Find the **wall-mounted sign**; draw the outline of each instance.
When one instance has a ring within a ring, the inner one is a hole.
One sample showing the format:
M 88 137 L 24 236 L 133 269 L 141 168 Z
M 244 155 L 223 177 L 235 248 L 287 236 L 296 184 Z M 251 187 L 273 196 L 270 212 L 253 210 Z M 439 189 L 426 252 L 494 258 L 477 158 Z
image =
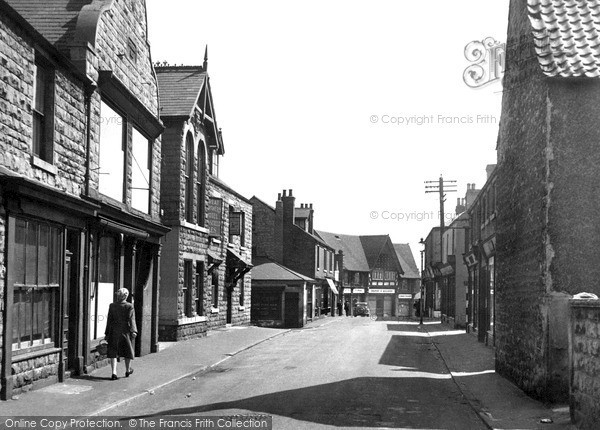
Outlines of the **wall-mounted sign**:
M 208 228 L 211 236 L 220 237 L 222 234 L 222 217 L 223 200 L 219 198 L 210 197 L 206 213 L 206 225 Z
M 351 291 L 355 294 L 363 294 L 365 292 L 364 288 L 356 288 Z
M 394 294 L 396 290 L 392 289 L 369 289 L 369 293 L 374 294 Z
M 410 294 L 398 294 L 398 298 L 401 299 L 411 299 L 412 297 L 412 295 Z

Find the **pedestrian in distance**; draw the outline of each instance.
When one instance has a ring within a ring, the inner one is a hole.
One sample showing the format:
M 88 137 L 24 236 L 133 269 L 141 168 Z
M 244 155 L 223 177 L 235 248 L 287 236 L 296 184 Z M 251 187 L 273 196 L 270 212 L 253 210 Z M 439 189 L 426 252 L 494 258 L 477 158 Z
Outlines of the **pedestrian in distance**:
M 350 305 L 347 299 L 344 304 L 344 309 L 347 317 L 348 315 L 349 317 L 350 309 Z
M 125 365 L 126 369 L 125 376 L 128 377 L 133 373 L 130 363 L 134 356 L 134 351 L 132 343 L 137 335 L 137 328 L 135 320 L 135 313 L 133 305 L 126 301 L 129 295 L 129 291 L 125 288 L 120 288 L 116 294 L 116 301 L 109 306 L 105 338 L 108 344 L 107 353 L 107 357 L 111 359 L 112 380 L 118 379 L 117 374 L 117 357 L 123 357 L 125 361 Z
M 338 300 L 337 305 L 338 312 L 338 316 L 343 316 L 343 307 L 342 300 Z

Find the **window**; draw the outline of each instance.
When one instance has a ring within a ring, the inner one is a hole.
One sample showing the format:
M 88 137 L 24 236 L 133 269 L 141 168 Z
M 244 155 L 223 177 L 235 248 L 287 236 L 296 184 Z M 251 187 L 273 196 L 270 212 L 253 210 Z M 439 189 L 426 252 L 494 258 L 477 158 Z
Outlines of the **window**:
M 197 176 L 196 180 L 197 192 L 197 224 L 201 226 L 205 226 L 205 216 L 206 194 L 205 189 L 206 167 L 205 147 L 203 142 L 200 142 L 198 146 L 198 155 L 197 157 L 198 161 Z
M 218 272 L 214 271 L 212 273 L 212 304 L 213 308 L 218 308 L 219 300 L 219 279 Z
M 210 168 L 210 172 L 213 176 L 218 177 L 219 165 L 219 158 L 218 154 L 214 151 L 211 151 L 209 157 Z
M 355 284 L 359 285 L 360 283 L 360 275 L 359 273 L 355 273 L 354 276 L 354 284 Z
M 132 131 L 132 201 L 131 206 L 136 209 L 146 213 L 150 213 L 150 188 L 151 156 L 151 142 L 145 137 L 134 127 Z
M 132 39 L 128 39 L 127 48 L 127 56 L 131 62 L 135 65 L 137 63 L 138 59 L 138 51 L 137 47 L 135 43 Z
M 240 211 L 234 211 L 233 207 L 230 207 L 229 220 L 229 242 L 232 242 L 234 236 L 239 236 L 240 240 L 240 245 L 244 247 L 244 236 L 245 220 L 245 216 L 244 212 Z
M 320 268 L 320 248 L 317 244 L 316 249 L 316 269 L 319 270 Z
M 216 237 L 222 237 L 222 222 L 223 200 L 220 198 L 210 197 L 208 206 L 206 214 L 206 223 L 209 230 L 209 235 Z
M 194 198 L 194 191 L 193 187 L 194 181 L 194 148 L 192 134 L 188 134 L 186 140 L 185 167 L 185 220 L 191 223 L 193 222 Z
M 384 274 L 383 270 L 377 269 L 372 271 L 372 279 L 375 280 L 383 280 L 384 278 Z
M 204 315 L 204 304 L 203 300 L 204 296 L 204 261 L 196 261 L 195 286 L 196 290 L 195 293 L 195 306 L 196 314 L 200 316 Z
M 32 146 L 34 155 L 47 162 L 52 163 L 53 159 L 53 150 L 52 146 L 53 140 L 53 106 L 54 102 L 53 91 L 53 70 L 38 61 L 36 61 L 34 68 L 34 88 L 33 113 L 33 139 Z
M 101 104 L 100 121 L 100 139 L 99 192 L 105 195 L 121 202 L 123 201 L 124 193 L 124 170 L 126 139 L 126 122 L 123 116 L 118 113 L 102 100 Z
M 91 260 L 94 261 L 97 259 L 97 267 L 96 272 L 91 272 L 94 276 L 91 287 L 90 300 L 90 335 L 91 339 L 97 339 L 103 337 L 105 333 L 109 305 L 113 302 L 115 292 L 117 288 L 117 278 L 115 274 L 117 267 L 116 238 L 112 236 L 104 236 L 99 239 L 97 254 L 93 255 L 98 257 Z
M 57 226 L 30 220 L 12 218 L 10 222 L 14 222 L 14 235 L 10 240 L 14 254 L 12 264 L 14 268 L 10 281 L 14 289 L 12 314 L 13 318 L 12 349 L 16 350 L 39 345 L 50 344 L 56 339 L 56 310 L 58 306 L 60 270 L 62 263 L 62 229 Z
M 193 262 L 190 260 L 184 260 L 184 275 L 182 291 L 183 301 L 183 312 L 184 316 L 191 316 L 191 299 L 193 276 Z

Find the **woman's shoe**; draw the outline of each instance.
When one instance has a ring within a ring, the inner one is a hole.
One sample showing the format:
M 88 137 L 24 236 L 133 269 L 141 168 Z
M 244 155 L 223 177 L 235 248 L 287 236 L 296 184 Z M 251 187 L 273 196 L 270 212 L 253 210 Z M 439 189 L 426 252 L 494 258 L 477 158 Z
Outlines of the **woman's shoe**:
M 128 372 L 127 370 L 125 376 L 128 377 L 134 372 L 134 369 L 131 368 Z
M 112 374 L 111 379 L 113 380 L 117 380 L 118 378 L 119 377 L 115 374 Z

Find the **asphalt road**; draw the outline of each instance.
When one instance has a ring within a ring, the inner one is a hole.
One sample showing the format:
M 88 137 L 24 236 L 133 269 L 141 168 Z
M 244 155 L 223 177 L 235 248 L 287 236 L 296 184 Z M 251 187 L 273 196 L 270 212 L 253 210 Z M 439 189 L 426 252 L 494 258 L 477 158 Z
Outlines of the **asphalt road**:
M 339 317 L 324 320 L 323 325 L 296 330 L 259 345 L 224 361 L 210 371 L 179 381 L 112 412 L 116 415 L 131 417 L 151 417 L 167 415 L 208 416 L 267 414 L 273 416 L 273 429 L 357 428 L 482 429 L 487 428 L 462 396 L 430 338 L 415 325 L 371 320 L 366 318 Z

